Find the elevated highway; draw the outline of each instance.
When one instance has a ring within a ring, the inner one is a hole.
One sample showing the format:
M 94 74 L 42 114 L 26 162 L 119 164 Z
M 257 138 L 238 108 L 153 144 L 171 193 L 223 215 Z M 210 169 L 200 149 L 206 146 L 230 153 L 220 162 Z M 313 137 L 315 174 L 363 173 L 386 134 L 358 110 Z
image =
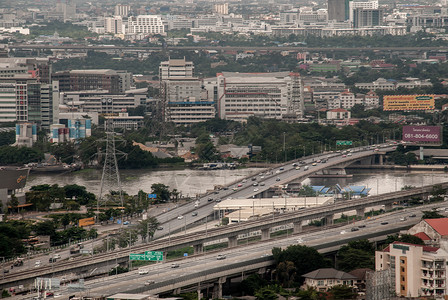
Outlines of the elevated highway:
M 194 247 L 196 254 L 203 253 L 203 243 L 227 238 L 229 247 L 236 247 L 238 235 L 262 230 L 262 240 L 267 242 L 270 237 L 270 228 L 292 223 L 296 234 L 301 233 L 303 221 L 325 218 L 330 224 L 334 214 L 355 210 L 360 214 L 367 208 L 372 206 L 385 205 L 386 210 L 392 207 L 392 203 L 418 196 L 424 197 L 429 194 L 432 189 L 432 185 L 419 188 L 358 199 L 343 201 L 321 207 L 316 207 L 260 218 L 256 220 L 221 227 L 171 238 L 164 238 L 153 241 L 147 244 L 139 245 L 129 248 L 77 260 L 57 263 L 52 266 L 47 266 L 34 270 L 28 270 L 18 273 L 7 274 L 0 282 L 0 287 L 4 288 L 14 285 L 31 283 L 35 277 L 60 276 L 69 272 L 83 273 L 88 272 L 96 268 L 127 262 L 129 253 L 139 253 L 150 250 L 168 251 L 190 246 Z M 448 183 L 442 183 L 442 188 L 448 188 Z
M 298 235 L 271 240 L 260 243 L 239 246 L 221 253 L 228 255 L 226 260 L 217 260 L 215 254 L 203 254 L 176 260 L 180 268 L 173 269 L 166 263 L 152 265 L 148 267 L 148 275 L 141 276 L 135 271 L 121 275 L 99 279 L 87 283 L 86 288 L 91 296 L 109 295 L 120 292 L 127 293 L 161 294 L 170 293 L 178 294 L 183 289 L 206 292 L 212 287 L 212 298 L 222 298 L 222 285 L 229 282 L 233 278 L 244 278 L 251 273 L 265 273 L 274 263 L 270 254 L 273 247 L 279 247 L 284 248 L 292 244 L 297 244 Z M 339 227 L 301 235 L 301 243 L 315 248 L 322 253 L 334 252 L 342 245 L 350 241 L 360 239 L 368 239 L 373 242 L 384 240 L 389 235 L 409 227 L 418 222 L 420 218 L 410 218 L 404 222 L 399 219 L 411 213 L 421 216 L 420 208 L 397 211 L 364 221 Z M 351 232 L 350 228 L 359 225 L 364 225 L 359 231 Z M 148 279 L 155 280 L 154 284 L 148 285 L 143 284 Z M 424 208 L 431 209 L 432 205 Z

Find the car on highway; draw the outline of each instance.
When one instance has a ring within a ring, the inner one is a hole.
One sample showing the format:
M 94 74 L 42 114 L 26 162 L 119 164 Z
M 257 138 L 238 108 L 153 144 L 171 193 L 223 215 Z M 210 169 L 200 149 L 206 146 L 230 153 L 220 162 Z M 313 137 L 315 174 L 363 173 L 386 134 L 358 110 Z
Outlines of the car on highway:
M 351 230 L 352 232 L 357 231 L 360 229 L 357 227 L 352 227 Z
M 278 177 L 277 176 L 276 181 L 280 181 L 280 178 Z
M 129 221 L 125 221 L 124 223 L 123 221 L 123 225 L 129 225 L 131 223 Z
M 50 256 L 49 261 L 49 263 L 53 263 L 57 261 L 57 259 L 55 258 L 51 258 Z
M 364 228 L 367 226 L 364 224 L 360 224 L 362 225 L 358 225 L 358 228 Z
M 217 260 L 222 260 L 226 259 L 226 255 L 222 254 L 220 254 L 217 256 Z
M 300 170 L 300 166 L 298 166 L 294 169 L 299 170 Z
M 179 266 L 179 264 L 177 263 L 172 263 L 171 266 L 171 268 L 178 268 Z
M 266 183 L 262 182 L 261 181 L 260 186 L 265 186 L 265 184 Z
M 40 267 L 41 263 L 40 259 L 39 261 L 38 259 L 35 263 L 35 267 Z
M 155 283 L 155 280 L 148 280 L 146 281 L 145 281 L 144 285 L 147 285 L 145 286 L 150 285 L 151 285 Z
M 339 233 L 341 234 L 346 234 L 346 231 L 344 230 Z
M 221 203 L 221 198 L 220 200 L 219 198 L 214 201 L 219 203 L 220 201 Z
M 347 156 L 352 156 L 352 154 L 350 153 L 348 153 Z
M 253 188 L 255 189 L 252 191 L 256 192 L 260 190 L 258 188 Z
M 147 269 L 140 269 L 138 272 L 139 275 L 144 275 L 149 273 L 149 270 Z
M 297 166 L 297 163 L 293 163 L 292 166 L 295 167 Z
M 284 170 L 284 167 L 280 167 L 279 170 L 282 171 Z
M 244 185 L 240 183 L 240 184 L 237 185 L 237 187 L 242 187 Z
M 61 255 L 59 254 L 54 254 L 53 258 L 56 259 L 60 259 L 61 257 Z
M 344 154 L 344 155 L 341 156 L 344 158 L 346 158 L 348 156 Z
M 304 166 L 304 170 L 307 171 L 309 168 L 309 166 Z
M 163 228 L 164 227 L 160 226 L 156 229 L 159 230 L 163 230 Z
M 298 238 L 296 242 L 298 243 L 296 244 L 302 244 L 304 242 L 302 238 Z
M 406 217 L 402 217 L 401 219 L 400 217 L 400 221 L 406 221 L 408 219 Z
M 242 182 L 242 183 L 246 183 L 247 181 L 247 179 L 243 179 Z
M 179 220 L 183 219 L 183 217 L 184 216 L 180 215 L 176 218 Z
M 276 170 L 276 172 L 274 173 L 279 174 L 280 172 L 280 170 Z
M 258 182 L 254 182 L 253 185 L 254 186 L 258 186 Z
M 416 217 L 416 214 L 412 214 L 410 215 L 408 216 L 410 217 Z
M 384 221 L 379 224 L 384 225 L 390 224 L 386 221 Z
M 318 164 L 315 162 L 311 164 L 313 165 L 311 166 L 316 166 Z
M 193 218 L 194 217 L 198 215 L 198 211 L 197 213 L 196 211 L 192 213 Z
M 213 201 L 213 198 L 208 198 L 207 201 L 209 202 Z

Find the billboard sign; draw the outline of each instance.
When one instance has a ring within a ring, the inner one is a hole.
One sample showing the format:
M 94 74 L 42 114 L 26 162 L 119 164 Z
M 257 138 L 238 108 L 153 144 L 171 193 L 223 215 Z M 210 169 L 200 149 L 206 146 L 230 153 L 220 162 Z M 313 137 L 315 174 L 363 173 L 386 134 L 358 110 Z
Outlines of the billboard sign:
M 153 199 L 157 198 L 157 195 L 156 194 L 148 194 L 148 198 L 155 198 Z
M 412 142 L 423 143 L 438 144 L 442 144 L 442 134 L 440 126 L 403 126 L 403 134 L 402 132 L 403 141 Z
M 94 217 L 89 218 L 79 219 L 79 227 L 89 226 L 90 225 L 94 225 L 95 223 Z
M 435 104 L 434 95 L 388 95 L 383 97 L 383 111 L 396 111 L 400 110 L 402 111 L 423 110 L 432 110 L 435 108 Z
M 161 251 L 145 251 L 145 253 L 143 254 L 129 254 L 129 260 L 148 261 L 163 261 L 163 252 Z

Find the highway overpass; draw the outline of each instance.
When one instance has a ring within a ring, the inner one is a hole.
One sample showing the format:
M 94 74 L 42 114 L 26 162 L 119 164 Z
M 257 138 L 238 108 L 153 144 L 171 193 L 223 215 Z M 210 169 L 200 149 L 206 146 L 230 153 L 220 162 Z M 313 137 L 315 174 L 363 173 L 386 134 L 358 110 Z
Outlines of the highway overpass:
M 139 253 L 150 250 L 168 251 L 190 246 L 194 247 L 196 255 L 202 253 L 204 243 L 228 238 L 228 247 L 237 247 L 237 236 L 241 234 L 247 234 L 253 231 L 262 231 L 262 241 L 269 241 L 271 228 L 287 224 L 294 224 L 294 233 L 301 233 L 303 221 L 326 218 L 330 224 L 332 216 L 337 213 L 355 210 L 360 214 L 367 208 L 372 206 L 385 205 L 387 209 L 392 207 L 392 203 L 418 196 L 424 197 L 429 194 L 432 189 L 432 185 L 415 189 L 345 201 L 322 207 L 317 207 L 260 218 L 255 220 L 221 227 L 199 232 L 192 233 L 176 237 L 159 239 L 146 244 L 141 244 L 130 248 L 118 250 L 110 253 L 100 254 L 94 256 L 73 261 L 68 261 L 57 263 L 51 266 L 45 266 L 35 270 L 28 270 L 18 273 L 7 274 L 0 282 L 0 287 L 5 288 L 12 285 L 25 284 L 33 281 L 35 277 L 60 276 L 69 272 L 83 273 L 91 271 L 95 268 L 114 265 L 118 263 L 124 263 L 128 261 L 129 253 Z M 444 183 L 441 187 L 448 188 L 448 183 Z

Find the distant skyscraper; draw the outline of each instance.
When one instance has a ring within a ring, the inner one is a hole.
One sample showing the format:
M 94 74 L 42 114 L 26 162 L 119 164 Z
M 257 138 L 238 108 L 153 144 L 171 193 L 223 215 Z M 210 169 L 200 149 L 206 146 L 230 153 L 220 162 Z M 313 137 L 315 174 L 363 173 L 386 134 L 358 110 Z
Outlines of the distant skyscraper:
M 343 22 L 349 19 L 349 4 L 350 0 L 328 0 L 328 20 L 335 20 L 339 22 Z
M 118 4 L 115 7 L 115 11 L 114 15 L 117 16 L 127 17 L 130 11 L 130 5 L 126 5 Z
M 224 3 L 222 4 L 215 4 L 214 7 L 214 11 L 218 14 L 227 15 L 229 13 L 228 8 L 228 3 Z

